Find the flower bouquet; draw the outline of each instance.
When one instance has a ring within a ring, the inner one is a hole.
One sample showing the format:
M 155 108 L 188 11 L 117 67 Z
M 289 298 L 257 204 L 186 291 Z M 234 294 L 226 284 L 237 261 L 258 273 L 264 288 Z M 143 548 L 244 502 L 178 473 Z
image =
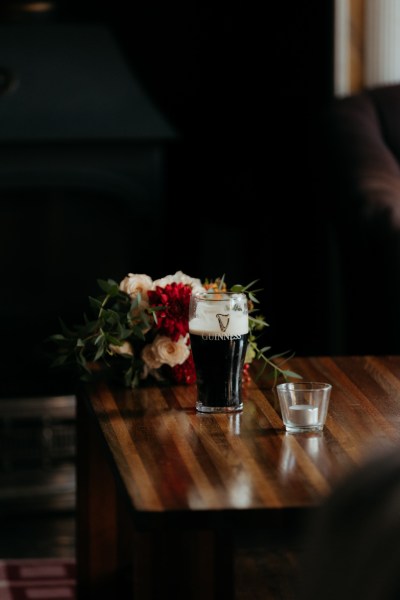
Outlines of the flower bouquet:
M 221 291 L 246 292 L 249 303 L 249 337 L 243 376 L 248 377 L 248 369 L 254 358 L 261 362 L 260 375 L 268 368 L 268 375 L 276 379 L 280 376 L 287 377 L 299 377 L 296 373 L 277 365 L 273 360 L 287 353 L 271 356 L 267 356 L 270 347 L 259 347 L 258 341 L 260 333 L 268 325 L 257 307 L 258 301 L 256 295 L 259 290 L 254 289 L 255 281 L 246 286 L 236 285 L 228 288 L 223 277 L 202 282 L 179 271 L 174 274 L 153 281 L 148 275 L 130 273 L 118 283 L 111 279 L 97 281 L 102 293 L 97 297 L 89 297 L 91 316 L 84 314 L 83 323 L 69 328 L 61 320 L 61 333 L 50 336 L 49 341 L 56 345 L 55 357 L 52 363 L 52 367 L 73 367 L 82 381 L 89 381 L 98 372 L 107 372 L 128 387 L 136 387 L 149 378 L 165 383 L 192 384 L 196 382 L 196 374 L 190 344 L 188 325 L 189 300 L 192 292 L 205 291 Z

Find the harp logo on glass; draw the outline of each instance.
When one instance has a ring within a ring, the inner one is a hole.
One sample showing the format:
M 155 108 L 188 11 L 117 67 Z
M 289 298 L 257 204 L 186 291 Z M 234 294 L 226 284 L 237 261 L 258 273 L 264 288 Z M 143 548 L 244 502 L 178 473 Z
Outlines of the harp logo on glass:
M 223 332 L 225 332 L 229 324 L 229 314 L 218 314 L 217 312 L 216 317 L 217 317 L 220 329 Z

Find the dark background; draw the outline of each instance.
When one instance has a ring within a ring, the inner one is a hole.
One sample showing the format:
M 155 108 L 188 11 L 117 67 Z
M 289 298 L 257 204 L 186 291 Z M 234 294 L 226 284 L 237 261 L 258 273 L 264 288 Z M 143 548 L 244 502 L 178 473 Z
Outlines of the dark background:
M 197 278 L 216 277 L 224 273 L 230 284 L 260 279 L 262 311 L 270 324 L 265 342 L 275 351 L 291 350 L 299 354 L 321 354 L 333 352 L 329 252 L 320 206 L 325 199 L 319 195 L 314 161 L 319 149 L 313 143 L 318 114 L 332 96 L 332 55 L 333 9 L 330 1 L 262 3 L 216 2 L 207 7 L 201 2 L 114 2 L 88 0 L 49 3 L 53 9 L 39 15 L 25 10 L 29 2 L 4 2 L 0 15 L 1 23 L 91 23 L 106 24 L 115 37 L 130 70 L 177 133 L 177 139 L 166 148 L 164 192 L 167 208 L 162 224 L 162 235 L 152 235 L 152 230 L 147 231 L 148 243 L 132 251 L 128 271 L 146 272 L 154 279 L 179 270 Z M 8 324 L 2 352 L 3 394 L 46 393 L 61 390 L 69 384 L 50 372 L 39 347 L 41 338 L 58 328 L 58 317 L 74 319 L 87 308 L 82 294 L 63 281 L 54 286 L 54 273 L 42 274 L 41 280 L 26 285 L 25 275 L 19 275 L 29 249 L 27 232 L 18 228 L 11 248 L 4 241 L 2 252 L 9 257 L 11 273 L 3 273 L 3 286 L 11 286 L 16 297 L 23 295 L 28 314 L 32 305 L 31 326 L 12 321 L 3 313 L 3 324 Z M 103 273 L 107 242 L 100 239 L 86 278 L 93 281 Z M 25 228 L 44 231 L 43 216 L 39 224 L 29 201 L 29 194 L 15 200 L 30 213 Z M 71 242 L 59 264 L 86 264 L 81 252 Z M 86 204 L 81 201 L 82 218 L 90 230 L 94 198 L 88 198 Z M 123 277 L 126 264 L 116 259 L 104 276 Z M 44 256 L 52 251 L 52 220 L 48 219 Z M 120 232 L 134 231 L 141 223 L 126 223 L 126 218 Z M 105 212 L 105 225 L 114 226 Z M 112 241 L 114 249 L 119 242 L 116 234 Z M 154 214 L 155 232 L 159 216 Z

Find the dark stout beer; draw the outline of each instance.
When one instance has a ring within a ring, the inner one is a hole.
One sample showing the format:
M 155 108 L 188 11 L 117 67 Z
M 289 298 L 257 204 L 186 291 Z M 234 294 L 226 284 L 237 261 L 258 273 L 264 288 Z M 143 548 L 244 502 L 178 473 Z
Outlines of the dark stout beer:
M 196 333 L 190 332 L 191 346 L 196 369 L 198 396 L 198 406 L 202 407 L 203 412 L 214 412 L 212 408 L 221 407 L 232 410 L 239 410 L 243 407 L 242 398 L 242 376 L 248 338 L 248 333 L 240 335 L 233 335 L 202 333 Z M 212 410 L 207 411 L 207 407 Z

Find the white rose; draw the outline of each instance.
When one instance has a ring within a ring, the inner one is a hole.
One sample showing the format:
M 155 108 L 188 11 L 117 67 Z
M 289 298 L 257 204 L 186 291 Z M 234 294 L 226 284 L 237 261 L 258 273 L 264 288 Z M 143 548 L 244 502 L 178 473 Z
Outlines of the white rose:
M 157 336 L 154 340 L 152 344 L 145 346 L 142 352 L 142 358 L 149 369 L 156 369 L 160 367 L 164 364 L 174 367 L 178 364 L 183 364 L 189 356 L 190 350 L 187 343 L 188 335 L 182 336 L 175 342 L 166 336 Z
M 133 349 L 131 345 L 127 340 L 120 345 L 112 344 L 109 345 L 109 349 L 112 354 L 126 355 L 133 356 Z
M 200 279 L 191 277 L 185 274 L 181 271 L 177 271 L 174 275 L 169 275 L 160 279 L 154 281 L 153 284 L 152 289 L 154 289 L 158 286 L 162 288 L 169 284 L 174 283 L 182 283 L 186 285 L 190 285 L 194 292 L 198 292 L 205 291 L 205 289 L 202 285 Z
M 141 356 L 146 366 L 150 371 L 155 370 L 161 367 L 162 363 L 156 354 L 154 344 L 148 344 L 142 349 Z
M 153 281 L 148 275 L 144 274 L 134 274 L 130 273 L 119 283 L 119 289 L 129 295 L 132 300 L 140 293 L 142 301 L 143 302 L 147 303 L 148 299 L 147 293 L 152 287 Z

